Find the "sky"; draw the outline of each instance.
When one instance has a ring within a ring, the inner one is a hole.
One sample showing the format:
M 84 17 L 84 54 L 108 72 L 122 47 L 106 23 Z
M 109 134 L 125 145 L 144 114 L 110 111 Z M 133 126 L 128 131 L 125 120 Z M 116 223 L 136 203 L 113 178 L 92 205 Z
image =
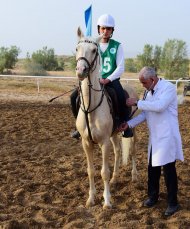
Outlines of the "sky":
M 190 15 L 189 11 L 190 7 L 190 0 L 90 0 L 4 0 L 0 0 L 1 13 L 0 14 L 0 47 L 8 47 L 15 45 L 21 49 L 20 58 L 25 58 L 27 53 L 31 54 L 41 49 L 45 46 L 54 49 L 56 55 L 74 55 L 77 42 L 77 28 L 80 26 L 85 34 L 86 28 L 85 29 L 84 11 L 92 4 L 92 36 L 97 37 L 97 28 L 96 24 L 99 16 L 106 13 L 110 14 L 114 17 L 116 26 L 112 37 L 122 43 L 126 59 L 143 53 L 144 44 L 157 45 L 163 47 L 165 42 L 169 39 L 176 39 L 185 41 L 187 45 L 188 55 L 190 57 Z

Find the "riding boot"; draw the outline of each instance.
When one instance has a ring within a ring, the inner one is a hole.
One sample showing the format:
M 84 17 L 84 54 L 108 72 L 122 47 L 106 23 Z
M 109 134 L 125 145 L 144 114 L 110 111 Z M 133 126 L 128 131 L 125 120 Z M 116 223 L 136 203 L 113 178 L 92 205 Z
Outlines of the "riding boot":
M 130 128 L 126 129 L 128 130 L 123 131 L 122 136 L 122 137 L 127 138 L 133 137 L 133 130 Z

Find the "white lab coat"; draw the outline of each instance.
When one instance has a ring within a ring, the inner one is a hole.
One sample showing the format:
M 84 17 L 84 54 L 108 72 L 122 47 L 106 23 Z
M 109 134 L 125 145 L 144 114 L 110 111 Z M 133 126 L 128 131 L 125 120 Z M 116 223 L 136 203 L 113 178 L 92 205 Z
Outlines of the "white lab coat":
M 173 162 L 177 159 L 183 161 L 184 159 L 183 155 L 181 138 L 179 130 L 178 118 L 177 95 L 175 86 L 171 83 L 163 79 L 158 81 L 154 88 L 154 94 L 152 95 L 151 91 L 149 91 L 145 100 L 138 100 L 138 109 L 143 111 L 137 116 L 129 121 L 128 122 L 129 127 L 134 127 L 139 124 L 146 120 L 148 126 L 149 132 L 148 157 L 148 162 L 149 160 L 151 146 L 152 148 L 152 166 L 161 166 L 171 162 Z

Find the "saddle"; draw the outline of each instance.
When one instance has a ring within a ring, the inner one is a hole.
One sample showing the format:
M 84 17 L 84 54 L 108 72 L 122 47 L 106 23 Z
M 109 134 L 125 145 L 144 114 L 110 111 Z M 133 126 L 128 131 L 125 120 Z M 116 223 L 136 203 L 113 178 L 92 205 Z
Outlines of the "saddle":
M 118 100 L 117 95 L 114 89 L 110 87 L 105 87 L 105 92 L 106 90 L 105 96 L 106 94 L 107 99 L 110 109 L 110 113 L 112 114 L 113 122 L 113 132 L 118 128 L 121 123 L 120 120 L 119 113 Z M 126 116 L 129 117 L 132 111 L 132 108 L 126 106 L 122 108 L 125 109 Z M 129 95 L 127 91 L 125 90 L 124 89 L 125 95 L 125 99 L 129 98 Z

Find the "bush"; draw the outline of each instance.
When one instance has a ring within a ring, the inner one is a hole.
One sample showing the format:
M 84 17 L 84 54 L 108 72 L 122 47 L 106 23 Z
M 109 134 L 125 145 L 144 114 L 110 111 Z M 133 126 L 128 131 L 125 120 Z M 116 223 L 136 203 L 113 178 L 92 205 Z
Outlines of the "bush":
M 24 68 L 26 72 L 25 74 L 27 75 L 36 76 L 43 76 L 47 75 L 47 73 L 42 66 L 43 65 L 39 65 L 41 64 L 35 62 L 28 59 L 27 59 L 24 65 Z

